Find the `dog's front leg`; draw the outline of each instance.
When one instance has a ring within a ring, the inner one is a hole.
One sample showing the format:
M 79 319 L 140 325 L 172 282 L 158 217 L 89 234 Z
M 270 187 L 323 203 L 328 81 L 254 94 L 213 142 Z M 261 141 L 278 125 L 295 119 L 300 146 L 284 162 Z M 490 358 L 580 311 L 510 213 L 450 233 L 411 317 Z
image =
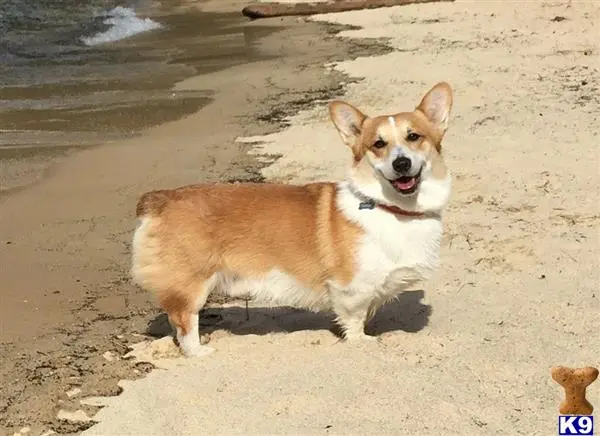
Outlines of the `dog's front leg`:
M 336 316 L 336 322 L 341 326 L 343 333 L 345 339 L 349 341 L 362 340 L 374 340 L 374 337 L 366 335 L 364 331 L 365 325 L 368 318 L 374 294 L 354 289 L 335 288 L 330 291 L 332 306 Z

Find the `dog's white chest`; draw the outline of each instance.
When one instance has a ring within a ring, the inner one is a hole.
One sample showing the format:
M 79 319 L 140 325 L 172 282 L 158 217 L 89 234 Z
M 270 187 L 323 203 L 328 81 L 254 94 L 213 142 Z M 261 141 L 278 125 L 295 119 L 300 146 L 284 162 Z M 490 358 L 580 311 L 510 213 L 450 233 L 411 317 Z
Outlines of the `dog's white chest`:
M 439 264 L 439 254 L 442 231 L 441 217 L 405 217 L 396 215 L 378 208 L 359 210 L 358 203 L 352 196 L 343 196 L 341 205 L 344 212 L 351 220 L 361 225 L 365 232 L 356 248 L 356 273 L 350 287 L 357 288 L 378 288 L 382 298 L 390 297 L 408 284 L 420 279 L 428 279 Z
M 358 273 L 356 278 L 366 285 L 392 287 L 400 281 L 407 279 L 406 275 L 417 276 L 426 280 L 438 265 L 439 261 L 439 252 L 442 229 L 441 219 L 437 218 L 403 219 L 383 211 L 373 210 L 374 216 L 368 220 L 377 224 L 368 227 L 358 247 L 357 254 Z

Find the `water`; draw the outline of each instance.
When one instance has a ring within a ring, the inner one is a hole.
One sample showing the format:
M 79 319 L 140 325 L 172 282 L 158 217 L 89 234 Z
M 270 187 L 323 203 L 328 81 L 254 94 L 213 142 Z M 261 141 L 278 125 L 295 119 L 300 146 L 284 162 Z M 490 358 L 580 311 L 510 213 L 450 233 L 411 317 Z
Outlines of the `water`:
M 174 83 L 196 74 L 214 71 L 241 63 L 264 59 L 256 40 L 274 30 L 256 26 L 242 27 L 244 19 L 240 14 L 211 14 L 188 10 L 169 11 L 169 1 L 127 0 L 0 0 L 0 193 L 31 182 L 32 176 L 23 172 L 21 160 L 52 156 L 60 150 L 96 144 L 137 134 L 144 128 L 180 118 L 196 111 L 210 100 L 211 90 L 192 92 L 173 92 Z
M 102 16 L 102 23 L 110 28 L 90 36 L 82 37 L 81 41 L 89 46 L 97 45 L 120 40 L 143 32 L 163 27 L 161 24 L 149 18 L 142 18 L 138 17 L 133 9 L 119 6 L 98 15 Z
M 124 129 L 112 128 L 100 135 L 101 122 L 93 129 L 83 120 L 89 117 L 89 111 L 112 105 L 131 105 L 136 96 L 119 96 L 119 91 L 124 89 L 128 78 L 136 75 L 137 68 L 124 70 L 124 61 L 111 54 L 106 44 L 144 32 L 162 28 L 161 24 L 148 18 L 137 17 L 135 10 L 143 5 L 139 2 L 123 0 L 120 5 L 108 0 L 79 1 L 75 0 L 0 0 L 0 148 L 27 146 L 83 144 L 98 142 L 116 133 L 122 136 L 127 133 Z M 121 86 L 114 86 L 122 79 Z
M 86 50 L 79 44 L 80 40 L 88 45 L 115 40 L 161 26 L 150 19 L 143 20 L 136 16 L 134 8 L 143 6 L 141 2 L 124 0 L 119 4 L 109 0 L 80 1 L 76 0 L 0 0 L 0 58 L 5 62 L 26 62 L 55 59 L 60 56 L 76 56 Z M 112 35 L 112 38 L 102 37 L 103 32 Z

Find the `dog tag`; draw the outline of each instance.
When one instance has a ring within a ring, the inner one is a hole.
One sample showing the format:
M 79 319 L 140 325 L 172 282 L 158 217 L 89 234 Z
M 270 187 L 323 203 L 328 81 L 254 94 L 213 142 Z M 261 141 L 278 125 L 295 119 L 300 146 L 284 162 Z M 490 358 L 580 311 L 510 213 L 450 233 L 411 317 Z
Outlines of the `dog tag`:
M 359 204 L 359 210 L 366 209 L 374 209 L 375 205 L 375 202 L 372 200 L 367 200 L 369 201 L 364 201 Z

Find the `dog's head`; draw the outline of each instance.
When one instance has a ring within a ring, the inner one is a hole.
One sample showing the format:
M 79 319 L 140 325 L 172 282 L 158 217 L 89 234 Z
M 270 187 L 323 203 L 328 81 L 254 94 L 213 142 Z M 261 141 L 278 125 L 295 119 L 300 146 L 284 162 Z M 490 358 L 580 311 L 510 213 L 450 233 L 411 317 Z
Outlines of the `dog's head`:
M 385 204 L 397 205 L 411 210 L 440 212 L 447 204 L 450 193 L 450 175 L 441 156 L 441 141 L 447 129 L 452 103 L 452 89 L 447 83 L 443 82 L 436 85 L 427 93 L 414 111 L 398 113 L 394 115 L 369 117 L 353 106 L 345 102 L 335 101 L 329 104 L 330 115 L 343 141 L 352 151 L 355 160 L 350 173 L 351 184 L 363 194 Z

